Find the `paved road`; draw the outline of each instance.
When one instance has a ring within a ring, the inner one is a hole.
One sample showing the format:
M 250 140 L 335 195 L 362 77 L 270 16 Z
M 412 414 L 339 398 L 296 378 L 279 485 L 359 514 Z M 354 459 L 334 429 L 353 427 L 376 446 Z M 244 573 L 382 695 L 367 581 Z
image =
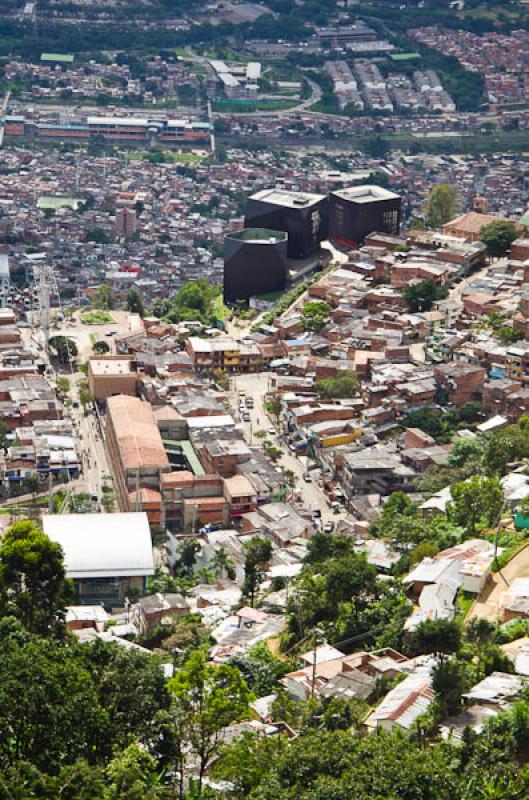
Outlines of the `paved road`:
M 72 419 L 78 440 L 78 446 L 81 459 L 81 474 L 79 479 L 70 483 L 73 492 L 86 492 L 100 501 L 103 484 L 112 485 L 111 473 L 104 443 L 104 418 L 100 418 L 95 409 L 88 409 L 86 416 L 79 402 L 79 384 L 85 377 L 83 372 L 66 367 L 59 373 L 69 379 L 72 404 L 66 412 Z M 111 332 L 124 332 L 139 328 L 141 323 L 138 317 L 121 311 L 112 311 L 114 321 L 103 325 L 89 326 L 82 323 L 77 313 L 71 320 L 65 321 L 52 328 L 51 335 L 65 335 L 75 341 L 79 352 L 77 363 L 84 363 L 92 354 L 92 346 L 95 341 L 104 341 L 109 344 L 110 352 L 115 352 L 114 337 L 105 335 Z M 24 332 L 41 350 L 44 356 L 42 332 L 28 330 Z M 56 376 L 55 372 L 51 373 L 52 381 Z
M 263 440 L 255 436 L 257 431 L 266 430 L 275 426 L 266 413 L 264 406 L 264 397 L 268 390 L 271 373 L 264 372 L 255 374 L 239 375 L 234 378 L 230 394 L 230 400 L 238 419 L 239 391 L 244 388 L 247 397 L 252 397 L 254 401 L 254 408 L 249 410 L 251 419 L 249 423 L 241 422 L 247 442 L 254 447 L 262 446 Z M 288 450 L 285 440 L 277 432 L 266 436 L 284 453 L 278 463 L 278 468 L 292 471 L 297 477 L 295 492 L 301 494 L 303 507 L 309 510 L 320 509 L 323 522 L 332 521 L 336 523 L 344 514 L 333 514 L 327 503 L 327 497 L 317 482 L 319 470 L 311 471 L 312 483 L 306 483 L 303 478 L 304 470 L 304 465 L 295 455 Z
M 104 484 L 111 485 L 111 473 L 104 443 L 104 429 L 105 421 L 94 408 L 88 409 L 86 416 L 80 404 L 77 408 L 71 407 L 70 412 L 79 434 L 81 448 L 83 478 L 86 482 L 88 492 L 100 501 Z M 114 337 L 106 335 L 113 332 L 119 333 L 139 329 L 142 323 L 137 316 L 124 311 L 111 311 L 114 321 L 103 325 L 89 326 L 82 323 L 76 313 L 71 320 L 62 323 L 57 330 L 62 334 L 74 339 L 79 350 L 78 363 L 85 362 L 92 354 L 92 347 L 95 340 L 108 342 L 111 353 L 115 352 Z M 71 376 L 72 391 L 71 392 L 72 400 L 79 402 L 79 383 L 85 377 L 83 373 L 76 371 Z

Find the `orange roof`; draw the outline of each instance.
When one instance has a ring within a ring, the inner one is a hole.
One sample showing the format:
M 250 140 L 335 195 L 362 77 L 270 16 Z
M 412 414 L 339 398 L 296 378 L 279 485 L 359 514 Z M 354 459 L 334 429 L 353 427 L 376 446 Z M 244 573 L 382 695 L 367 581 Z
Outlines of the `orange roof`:
M 444 225 L 444 230 L 451 230 L 462 231 L 469 234 L 479 235 L 484 226 L 497 221 L 506 219 L 495 215 L 476 213 L 478 212 L 471 211 L 452 220 Z
M 195 505 L 201 508 L 207 509 L 209 507 L 213 508 L 217 508 L 221 505 L 224 506 L 226 502 L 224 497 L 220 496 L 215 497 L 195 498 L 184 499 L 184 505 Z
M 165 451 L 159 430 L 156 424 L 150 404 L 137 398 L 123 395 L 108 398 L 107 404 L 109 419 L 115 433 L 122 463 L 125 470 L 130 470 L 148 468 L 169 469 L 169 461 Z
M 161 503 L 161 494 L 157 490 L 146 487 L 140 487 L 139 492 L 139 498 L 141 503 Z M 136 490 L 132 490 L 128 493 L 129 505 L 133 506 L 136 502 Z
M 191 484 L 195 481 L 195 477 L 192 472 L 183 470 L 184 471 L 176 472 L 166 473 L 162 475 L 162 481 L 163 485 L 168 486 L 177 486 Z

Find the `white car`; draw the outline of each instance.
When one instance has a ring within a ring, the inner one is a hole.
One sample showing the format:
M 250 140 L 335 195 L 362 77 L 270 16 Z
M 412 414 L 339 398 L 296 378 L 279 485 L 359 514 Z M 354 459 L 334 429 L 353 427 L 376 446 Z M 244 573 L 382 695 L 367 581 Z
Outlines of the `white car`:
M 269 426 L 267 430 L 268 434 L 273 435 L 277 434 L 276 433 L 276 429 L 272 426 Z

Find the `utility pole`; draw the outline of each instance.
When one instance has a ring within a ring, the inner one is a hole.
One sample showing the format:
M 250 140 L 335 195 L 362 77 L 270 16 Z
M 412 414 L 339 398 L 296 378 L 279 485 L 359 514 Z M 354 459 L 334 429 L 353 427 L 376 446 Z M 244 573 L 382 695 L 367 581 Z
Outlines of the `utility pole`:
M 319 645 L 319 639 L 323 636 L 323 632 L 317 627 L 314 631 L 313 659 L 312 670 L 311 691 L 310 695 L 312 700 L 314 698 L 315 684 L 316 675 L 317 657 L 317 649 Z

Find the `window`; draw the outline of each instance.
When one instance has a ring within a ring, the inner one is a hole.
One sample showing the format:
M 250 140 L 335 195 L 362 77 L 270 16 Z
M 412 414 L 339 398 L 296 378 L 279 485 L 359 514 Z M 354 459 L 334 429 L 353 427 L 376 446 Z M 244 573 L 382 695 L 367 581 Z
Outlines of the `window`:
M 389 233 L 394 234 L 398 233 L 398 210 L 386 210 L 383 214 L 383 228 L 385 232 Z

